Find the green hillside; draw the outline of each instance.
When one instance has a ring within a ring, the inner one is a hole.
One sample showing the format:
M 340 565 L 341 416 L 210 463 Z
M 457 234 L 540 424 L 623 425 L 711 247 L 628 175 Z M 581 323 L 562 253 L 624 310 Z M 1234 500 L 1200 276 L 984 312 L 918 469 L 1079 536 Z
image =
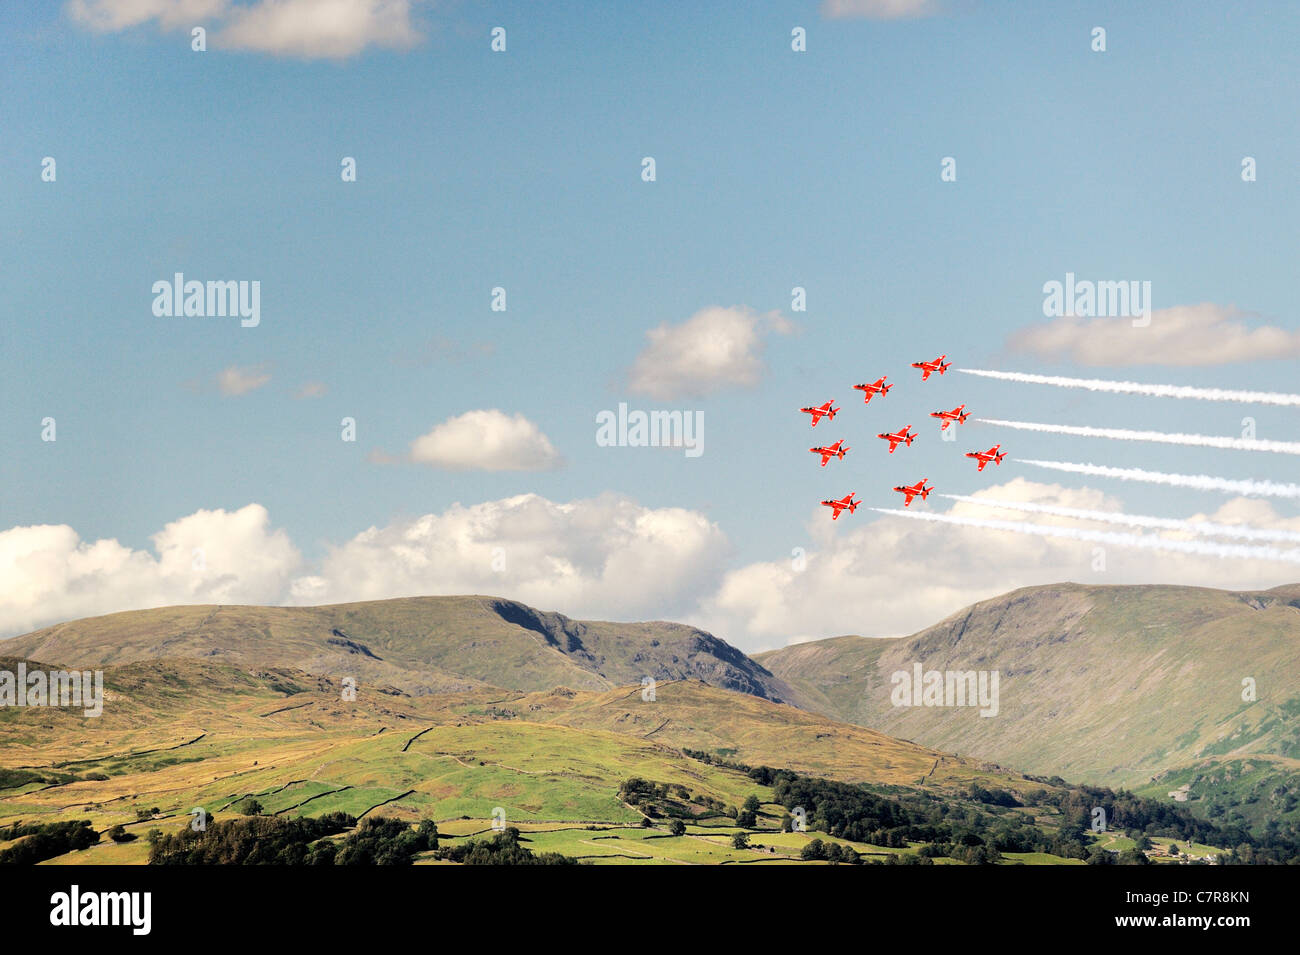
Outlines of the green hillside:
M 59 625 L 3 643 L 4 651 L 58 666 L 103 669 L 106 699 L 99 718 L 56 707 L 0 707 L 0 826 L 89 819 L 99 833 L 119 824 L 136 833 L 185 827 L 196 806 L 228 819 L 250 795 L 271 815 L 384 814 L 411 822 L 428 817 L 471 835 L 499 808 L 512 823 L 554 832 L 538 840 L 564 843 L 576 829 L 638 825 L 646 817 L 620 793 L 630 777 L 689 792 L 673 810 L 697 826 L 727 826 L 754 785 L 748 768 L 768 767 L 940 802 L 972 800 L 987 813 L 1020 814 L 1030 826 L 1068 823 L 1063 840 L 998 836 L 1027 861 L 1059 851 L 1081 858 L 1076 828 L 1101 791 L 1074 791 L 1066 782 L 1122 786 L 1228 833 L 1292 833 L 1300 823 L 1300 659 L 1300 587 L 1253 594 L 1175 587 L 1090 587 L 1068 584 L 1022 590 L 975 606 L 907 639 L 875 640 L 849 636 L 798 645 L 751 659 L 706 633 L 677 624 L 581 622 L 489 597 L 420 598 L 312 608 L 182 607 L 118 614 Z M 1000 671 L 999 713 L 983 718 L 975 708 L 894 707 L 889 675 L 912 667 Z M 139 839 L 90 849 L 102 861 L 143 861 L 148 851 Z M 675 861 L 756 861 L 750 857 L 691 843 Z M 1173 839 L 1181 822 L 1143 808 L 1148 834 Z M 594 855 L 630 865 L 645 847 L 606 845 Z M 1256 681 L 1258 700 L 1241 700 L 1241 680 Z M 642 693 L 641 677 L 655 677 L 654 697 Z M 17 667 L 17 657 L 0 657 L 0 670 Z
M 391 687 L 362 688 L 354 700 L 345 700 L 338 682 L 290 668 L 244 668 L 201 660 L 167 659 L 105 666 L 105 705 L 99 718 L 58 707 L 0 708 L 0 828 L 86 819 L 101 838 L 90 848 L 49 859 L 49 863 L 129 864 L 147 861 L 150 831 L 182 832 L 198 807 L 215 820 L 234 820 L 251 797 L 264 815 L 378 814 L 411 822 L 433 818 L 449 838 L 482 834 L 498 809 L 538 851 L 558 850 L 609 863 L 800 862 L 799 851 L 816 834 L 777 832 L 783 810 L 769 808 L 744 830 L 755 836 L 753 850 L 732 847 L 737 809 L 750 796 L 770 803 L 771 790 L 731 764 L 733 757 L 900 789 L 909 784 L 957 800 L 973 781 L 1029 795 L 1053 791 L 1052 787 L 775 703 L 692 681 L 659 684 L 654 701 L 642 701 L 639 685 L 599 693 L 566 689 L 501 697 L 499 691 L 413 696 Z M 651 833 L 638 831 L 645 815 L 621 794 L 626 781 L 640 778 L 664 789 L 657 813 L 670 812 L 690 821 L 688 832 L 664 841 L 663 823 Z M 870 847 L 858 841 L 857 852 L 884 858 L 907 847 Z M 685 744 L 715 753 L 716 764 L 686 754 Z M 121 825 L 128 841 L 106 839 L 108 829 Z M 0 853 L 26 838 L 0 839 Z M 652 711 L 660 732 L 644 719 Z
M 1116 785 L 1142 786 L 1212 758 L 1258 757 L 1256 771 L 1267 765 L 1270 783 L 1298 793 L 1295 759 L 1300 758 L 1300 587 L 1286 587 L 1264 592 L 1234 592 L 1173 586 L 1113 587 L 1067 584 L 1025 589 L 975 605 L 911 637 L 885 640 L 844 637 L 798 645 L 756 656 L 759 661 L 793 686 L 800 701 L 818 712 L 932 746 L 996 761 L 1028 772 Z M 971 707 L 897 707 L 891 704 L 891 674 L 920 663 L 925 670 L 997 670 L 1000 674 L 1000 713 L 983 718 Z M 1243 679 L 1255 680 L 1257 700 L 1243 700 Z
M 200 808 L 210 828 L 258 817 L 381 816 L 411 824 L 435 819 L 443 847 L 491 836 L 494 816 L 520 831 L 519 845 L 599 864 L 822 864 L 848 861 L 928 863 L 1076 864 L 1123 840 L 1124 833 L 1089 834 L 1081 828 L 1092 804 L 1118 797 L 1036 781 L 778 704 L 693 681 L 659 685 L 654 700 L 642 700 L 639 686 L 598 693 L 564 689 L 500 699 L 489 693 L 411 696 L 391 688 L 361 692 L 348 701 L 328 679 L 287 668 L 257 670 L 199 661 L 132 662 L 105 668 L 106 704 L 100 718 L 58 708 L 7 708 L 0 712 L 0 862 L 54 824 L 86 821 L 91 828 L 89 845 L 40 857 L 44 864 L 143 864 L 156 838 L 186 833 Z M 1213 828 L 1137 806 L 1153 835 L 1190 842 L 1193 835 L 1225 842 Z M 795 805 L 810 807 L 808 831 L 781 831 Z M 843 781 L 813 779 L 827 769 Z M 421 862 L 441 861 L 430 851 Z

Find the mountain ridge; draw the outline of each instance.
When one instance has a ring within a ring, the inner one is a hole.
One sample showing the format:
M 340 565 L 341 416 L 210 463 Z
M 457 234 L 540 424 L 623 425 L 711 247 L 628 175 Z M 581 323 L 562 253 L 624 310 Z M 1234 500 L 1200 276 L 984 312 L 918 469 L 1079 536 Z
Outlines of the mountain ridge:
M 598 691 L 643 680 L 695 679 L 776 702 L 791 702 L 795 695 L 786 684 L 740 650 L 708 632 L 684 624 L 662 621 L 626 623 L 577 619 L 500 597 L 470 595 L 417 597 L 308 607 L 261 607 L 246 605 L 190 605 L 123 612 L 61 623 L 0 642 L 0 652 L 75 666 L 97 665 L 174 657 L 222 660 L 268 666 L 296 666 L 307 672 L 389 683 L 413 694 L 457 692 L 490 687 L 537 692 L 559 686 Z

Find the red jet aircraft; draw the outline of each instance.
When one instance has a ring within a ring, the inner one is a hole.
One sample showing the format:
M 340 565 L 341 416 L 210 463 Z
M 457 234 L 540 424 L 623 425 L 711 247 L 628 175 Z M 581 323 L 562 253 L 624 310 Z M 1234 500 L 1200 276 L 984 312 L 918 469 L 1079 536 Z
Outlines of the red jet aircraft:
M 842 447 L 843 439 L 842 439 L 829 446 L 821 446 L 810 448 L 810 452 L 821 455 L 821 466 L 825 467 L 828 461 L 832 457 L 837 457 L 843 459 L 846 452 L 851 449 L 847 447 Z
M 833 509 L 833 520 L 837 520 L 841 513 L 846 507 L 852 514 L 861 502 L 852 500 L 854 491 L 839 500 L 825 500 L 820 503 Z
M 950 411 L 940 411 L 931 413 L 930 417 L 942 419 L 941 430 L 946 430 L 951 422 L 962 423 L 969 417 L 970 413 L 963 413 L 965 405 L 963 404 Z
M 864 403 L 869 403 L 871 399 L 875 394 L 886 395 L 893 385 L 886 385 L 885 383 L 887 376 L 883 376 L 876 381 L 877 382 L 860 384 L 853 386 L 855 390 L 860 390 L 864 391 Z
M 833 399 L 817 407 L 806 407 L 799 409 L 804 413 L 809 413 L 812 417 L 812 426 L 815 427 L 818 423 L 821 417 L 824 416 L 829 420 L 833 420 L 836 414 L 841 409 L 832 407 L 833 403 Z
M 1002 458 L 1006 456 L 1006 452 L 998 453 L 1000 444 L 994 446 L 985 452 L 970 452 L 965 454 L 966 457 L 975 459 L 979 462 L 977 470 L 982 471 L 987 463 L 991 462 L 999 466 Z
M 928 497 L 928 493 L 933 490 L 932 486 L 926 488 L 925 483 L 925 478 L 911 486 L 897 486 L 892 489 L 905 495 L 905 507 L 909 506 L 914 497 L 919 495 L 923 501 Z
M 909 432 L 911 425 L 909 424 L 899 431 L 894 433 L 881 433 L 876 436 L 889 442 L 889 453 L 893 453 L 899 443 L 903 443 L 909 446 L 917 435 Z
M 928 379 L 931 373 L 936 372 L 942 375 L 952 363 L 950 362 L 945 363 L 944 359 L 947 355 L 942 355 L 933 361 L 928 362 L 924 361 L 912 363 L 911 367 L 917 368 L 922 370 L 922 380 L 924 381 Z

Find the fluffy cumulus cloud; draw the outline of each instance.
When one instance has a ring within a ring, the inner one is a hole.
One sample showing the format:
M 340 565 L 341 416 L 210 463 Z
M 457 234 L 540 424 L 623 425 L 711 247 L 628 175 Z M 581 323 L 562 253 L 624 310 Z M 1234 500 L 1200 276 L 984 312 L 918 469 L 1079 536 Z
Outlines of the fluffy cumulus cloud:
M 913 633 L 972 603 L 1024 586 L 1069 581 L 1104 584 L 1161 583 L 1257 590 L 1295 581 L 1297 565 L 1262 559 L 1134 549 L 1116 543 L 1041 536 L 1007 530 L 920 521 L 861 509 L 832 524 L 824 512 L 811 515 L 806 552 L 726 570 L 731 548 L 723 531 L 699 512 L 678 508 L 652 508 L 615 494 L 560 503 L 526 493 L 372 527 L 332 547 L 319 563 L 307 568 L 284 531 L 272 529 L 266 509 L 254 503 L 233 512 L 205 509 L 172 522 L 152 537 L 153 551 L 135 550 L 112 539 L 87 541 L 68 525 L 17 527 L 0 533 L 0 637 L 70 619 L 148 607 L 194 603 L 317 604 L 431 594 L 495 594 L 577 617 L 615 619 L 676 619 L 705 627 L 747 651 L 844 633 L 883 636 Z M 1015 479 L 955 502 L 933 496 L 909 510 L 966 519 L 1010 521 L 1070 531 L 1149 534 L 1157 533 L 1040 513 L 1009 511 L 992 503 L 1010 501 L 1097 511 L 1122 512 L 1122 501 L 1097 490 Z M 1300 532 L 1300 518 L 1285 518 L 1266 500 L 1237 498 L 1186 519 Z M 1200 542 L 1188 533 L 1158 531 L 1164 537 Z
M 879 20 L 893 20 L 926 17 L 939 13 L 939 4 L 933 0 L 823 0 L 821 7 L 822 15 L 830 19 L 851 19 L 855 18 Z
M 227 25 L 218 34 L 215 41 L 218 46 L 294 57 L 346 59 L 371 46 L 405 50 L 413 46 L 421 39 L 411 21 L 411 3 L 407 0 L 262 0 L 252 5 L 235 9 Z
M 877 636 L 905 635 L 920 630 L 972 603 L 1024 586 L 1069 581 L 1104 584 L 1160 583 L 1248 589 L 1260 589 L 1292 582 L 1300 575 L 1296 564 L 1134 549 L 1115 545 L 879 515 L 860 508 L 854 517 L 868 519 L 855 525 L 847 515 L 833 525 L 818 513 L 809 524 L 813 537 L 802 562 L 792 557 L 752 564 L 729 572 L 694 621 L 751 650 L 843 633 Z M 1098 490 L 1037 483 L 1018 478 L 973 496 L 1090 510 L 1121 511 L 1121 501 Z M 1118 533 L 1143 531 L 1041 514 L 1018 513 L 980 503 L 937 501 L 933 495 L 927 503 L 915 502 L 911 507 L 964 518 L 989 519 Z M 1267 501 L 1236 498 L 1207 514 L 1187 515 L 1188 519 L 1300 530 L 1300 519 L 1283 519 Z
M 412 442 L 409 455 L 411 461 L 450 470 L 531 471 L 553 469 L 562 463 L 561 457 L 545 434 L 532 422 L 520 414 L 510 415 L 495 409 L 470 411 L 446 420 Z
M 538 607 L 586 617 L 662 618 L 687 612 L 716 585 L 729 547 L 723 531 L 699 513 L 678 508 L 647 508 L 616 494 L 561 504 L 528 494 L 469 506 L 454 505 L 442 513 L 366 530 L 329 553 L 316 575 L 302 577 L 294 583 L 292 602 L 311 604 L 429 594 L 475 593 L 508 596 Z
M 0 634 L 9 636 L 64 620 L 125 610 L 180 604 L 213 603 L 279 603 L 294 573 L 300 570 L 300 554 L 282 530 L 271 530 L 266 508 L 252 503 L 236 511 L 202 510 L 170 523 L 152 537 L 154 552 L 128 548 L 112 538 L 86 542 L 68 525 L 21 526 L 0 532 Z
M 764 371 L 763 353 L 766 336 L 772 333 L 788 333 L 793 325 L 777 313 L 760 315 L 745 307 L 714 307 L 703 309 L 678 325 L 663 324 L 647 332 L 647 346 L 637 357 L 630 371 L 628 384 L 631 391 L 660 399 L 701 396 L 726 387 L 751 387 L 758 383 Z
M 530 494 L 468 506 L 454 505 L 445 511 L 369 529 L 331 549 L 317 567 L 304 568 L 299 552 L 282 530 L 271 530 L 267 510 L 254 503 L 234 512 L 202 510 L 170 523 L 152 537 L 155 552 L 131 549 L 114 540 L 85 541 L 68 525 L 17 527 L 0 533 L 0 636 L 11 636 L 66 620 L 127 610 L 196 603 L 313 604 L 419 595 L 475 593 L 504 596 L 576 616 L 619 619 L 680 617 L 688 613 L 718 585 L 730 545 L 719 527 L 697 512 L 678 508 L 648 508 L 617 494 L 560 503 Z
M 1067 360 L 1083 366 L 1120 366 L 1150 364 L 1197 366 L 1300 357 L 1300 332 L 1269 325 L 1250 326 L 1243 320 L 1245 313 L 1234 307 L 1207 303 L 1153 310 L 1149 326 L 1135 327 L 1129 317 L 1085 318 L 1065 316 L 1019 329 L 1008 338 L 1008 349 L 1051 361 Z
M 66 8 L 73 21 L 97 32 L 115 32 L 153 22 L 162 30 L 188 29 L 197 26 L 216 29 L 210 43 L 214 49 L 242 50 L 307 59 L 326 58 L 340 60 L 352 57 L 371 47 L 408 49 L 422 39 L 411 18 L 413 0 L 256 0 L 240 3 L 224 0 L 70 0 Z

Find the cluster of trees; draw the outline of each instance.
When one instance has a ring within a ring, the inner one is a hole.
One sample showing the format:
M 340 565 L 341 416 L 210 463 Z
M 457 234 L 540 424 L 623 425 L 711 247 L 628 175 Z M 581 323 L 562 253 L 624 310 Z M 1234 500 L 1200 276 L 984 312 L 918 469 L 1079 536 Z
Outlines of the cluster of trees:
M 534 853 L 520 843 L 520 831 L 514 827 L 509 827 L 489 839 L 473 840 L 439 849 L 438 858 L 469 865 L 578 865 L 578 860 L 553 852 Z
M 1140 843 L 1139 848 L 1149 848 L 1149 836 L 1177 839 L 1223 848 L 1222 860 L 1229 864 L 1300 864 L 1300 828 L 1293 822 L 1269 821 L 1260 836 L 1255 836 L 1246 828 L 1237 824 L 1223 825 L 1198 818 L 1187 808 L 1135 795 L 1125 790 L 1113 791 L 1108 788 L 1078 786 L 1064 791 L 1039 793 L 1025 799 L 1031 804 L 1053 805 L 1059 809 L 1064 819 L 1063 829 L 1087 830 L 1094 806 L 1105 809 L 1108 828 L 1125 832 Z M 1121 861 L 1128 856 L 1121 852 Z
M 904 845 L 912 830 L 924 821 L 908 810 L 898 800 L 875 795 L 861 786 L 802 776 L 786 771 L 776 771 L 771 777 L 775 800 L 789 810 L 799 806 L 805 809 L 809 828 L 825 832 L 838 838 L 881 845 L 899 844 Z
M 409 865 L 417 853 L 438 848 L 438 832 L 433 820 L 423 820 L 416 829 L 399 820 L 383 817 L 370 817 L 359 822 L 348 814 L 337 812 L 314 818 L 287 818 L 272 816 L 251 816 L 207 824 L 206 831 L 196 832 L 187 828 L 173 834 L 154 838 L 149 857 L 151 865 Z M 338 841 L 329 838 L 352 829 L 346 837 Z
M 1250 836 L 1243 830 L 1224 829 L 1209 821 L 1197 819 L 1188 809 L 1151 799 L 1137 796 L 1128 791 L 1088 786 L 1077 786 L 1063 790 L 1035 792 L 1027 795 L 1025 801 L 1031 805 L 1052 805 L 1061 812 L 1064 826 L 1086 828 L 1090 825 L 1094 809 L 1100 807 L 1105 811 L 1108 829 L 1140 831 L 1150 836 L 1165 837 L 1225 846 L 1232 845 Z
M 0 851 L 0 865 L 31 865 L 70 852 L 87 848 L 99 842 L 99 836 L 91 827 L 90 820 L 76 820 L 63 822 L 26 824 L 18 823 L 0 829 L 0 841 L 22 840 Z
M 1278 864 L 1300 865 L 1300 853 L 1295 850 L 1294 845 L 1285 849 L 1274 846 L 1243 844 L 1228 850 L 1221 858 L 1225 864 L 1276 865 Z
M 928 843 L 917 857 L 924 861 L 939 854 L 975 863 L 996 862 L 1006 852 L 1039 852 L 1101 864 L 1148 864 L 1143 850 L 1151 848 L 1150 836 L 1194 841 L 1226 849 L 1220 860 L 1230 864 L 1300 864 L 1300 823 L 1270 821 L 1260 837 L 1238 825 L 1225 826 L 1197 818 L 1189 809 L 1105 787 L 1075 786 L 1058 777 L 1030 778 L 1057 788 L 1021 795 L 972 783 L 967 792 L 968 805 L 934 793 L 919 792 L 886 796 L 871 793 L 866 787 L 810 778 L 781 768 L 754 767 L 689 749 L 687 754 L 707 763 L 744 772 L 756 782 L 774 789 L 777 801 L 789 809 L 802 805 L 807 815 L 808 827 L 840 838 L 900 849 L 914 842 Z M 1124 832 L 1137 843 L 1135 848 L 1116 853 L 1099 849 L 1091 837 L 1090 829 L 1096 807 L 1105 809 L 1108 830 Z M 1046 829 L 1006 810 L 1026 805 L 1056 807 L 1062 822 L 1055 830 Z
M 818 838 L 814 838 L 804 845 L 799 854 L 804 861 L 824 860 L 834 864 L 841 863 L 859 865 L 863 862 L 862 857 L 851 847 L 835 842 L 825 841 Z
M 639 777 L 631 777 L 620 785 L 619 794 L 622 799 L 652 819 L 683 817 L 695 818 L 697 814 L 691 811 L 686 803 L 697 805 L 709 810 L 714 814 L 737 818 L 740 811 L 720 800 L 705 794 L 693 795 L 687 787 L 679 784 L 659 783 Z
M 487 839 L 473 840 L 449 846 L 440 846 L 436 822 L 425 818 L 415 827 L 397 819 L 379 816 L 357 820 L 346 813 L 330 813 L 317 818 L 285 818 L 273 816 L 248 816 L 209 824 L 204 833 L 187 829 L 164 837 L 160 832 L 151 839 L 150 863 L 158 865 L 408 865 L 420 852 L 435 851 L 437 858 L 473 865 L 538 865 L 577 864 L 577 860 L 554 853 L 534 853 L 520 843 L 520 830 L 511 827 Z M 331 838 L 347 832 L 342 839 Z
M 775 799 L 788 808 L 803 806 L 810 828 L 844 839 L 892 848 L 906 848 L 913 843 L 926 843 L 917 854 L 922 861 L 944 856 L 971 864 L 998 864 L 1006 852 L 1043 852 L 1067 858 L 1088 859 L 1091 841 L 1081 825 L 1068 824 L 1051 833 L 1015 813 L 994 814 L 963 801 L 930 793 L 918 793 L 881 796 L 862 786 L 805 777 L 778 771 L 773 774 Z M 968 795 L 980 802 L 1003 808 L 1010 801 L 1020 804 L 1011 793 L 975 786 Z
M 25 769 L 12 769 L 0 768 L 0 790 L 20 787 L 30 783 L 57 784 L 65 784 L 85 780 L 103 781 L 110 778 L 102 772 L 94 772 L 79 776 L 73 773 L 44 771 L 38 772 Z
M 292 865 L 306 863 L 312 843 L 351 828 L 357 822 L 351 815 L 332 813 L 316 818 L 250 817 L 221 821 L 209 820 L 205 831 L 195 831 L 188 827 L 172 834 L 158 836 L 153 839 L 148 862 L 154 865 Z
M 975 801 L 988 805 L 993 805 L 1011 808 L 1020 807 L 1024 804 L 1011 792 L 996 788 L 990 790 L 973 782 L 968 789 L 968 797 Z
M 1144 852 L 1136 848 L 1126 849 L 1117 853 L 1110 852 L 1095 845 L 1089 852 L 1086 860 L 1089 865 L 1148 865 L 1153 864 Z
M 362 820 L 354 832 L 338 842 L 327 839 L 319 841 L 312 846 L 307 859 L 309 864 L 366 865 L 410 865 L 419 852 L 438 849 L 438 830 L 433 820 L 423 819 L 414 830 L 408 824 L 400 820 L 383 817 L 371 817 Z

